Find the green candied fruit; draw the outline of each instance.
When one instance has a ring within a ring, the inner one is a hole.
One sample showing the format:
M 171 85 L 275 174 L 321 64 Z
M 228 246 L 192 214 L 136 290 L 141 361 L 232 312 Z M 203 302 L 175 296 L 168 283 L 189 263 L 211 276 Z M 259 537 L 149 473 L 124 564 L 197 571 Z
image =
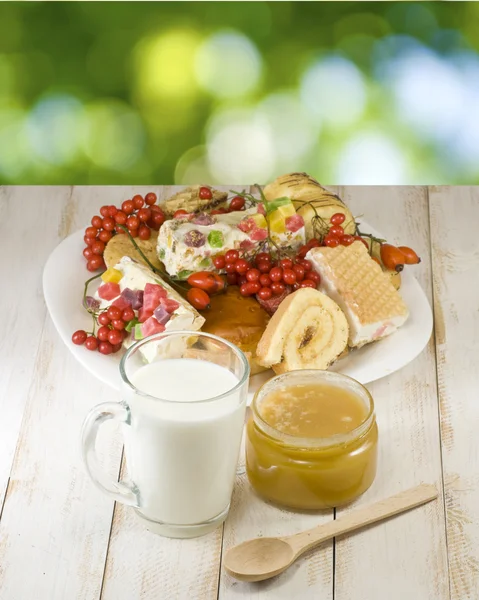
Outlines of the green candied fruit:
M 135 340 L 140 340 L 144 337 L 141 330 L 141 323 L 137 323 L 134 328 L 134 336 Z
M 213 230 L 209 233 L 208 238 L 208 242 L 211 247 L 216 248 L 222 248 L 224 245 L 224 237 L 222 232 L 218 230 Z
M 160 260 L 162 260 L 164 259 L 166 254 L 166 250 L 163 248 L 161 248 L 158 253 L 158 256 Z
M 131 332 L 136 326 L 139 322 L 137 318 L 136 317 L 130 321 L 126 324 L 125 329 L 127 332 Z
M 292 200 L 290 198 L 286 197 L 281 197 L 271 201 L 267 201 L 265 204 L 267 214 L 269 214 L 274 211 L 278 209 L 281 206 L 292 204 Z
M 206 268 L 210 266 L 211 266 L 212 262 L 210 258 L 206 257 L 200 261 L 199 266 L 202 268 Z
M 193 272 L 194 271 L 188 270 L 183 270 L 179 272 L 178 271 L 177 277 L 178 279 L 183 280 L 187 279 Z

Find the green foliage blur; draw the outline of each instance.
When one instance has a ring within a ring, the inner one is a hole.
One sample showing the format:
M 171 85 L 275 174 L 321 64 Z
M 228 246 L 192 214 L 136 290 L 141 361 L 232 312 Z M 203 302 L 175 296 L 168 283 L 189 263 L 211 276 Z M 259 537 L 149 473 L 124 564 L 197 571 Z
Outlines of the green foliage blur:
M 263 183 L 284 172 L 304 169 L 326 184 L 352 184 L 479 183 L 479 6 L 477 2 L 255 2 L 0 2 L 0 183 L 69 184 Z

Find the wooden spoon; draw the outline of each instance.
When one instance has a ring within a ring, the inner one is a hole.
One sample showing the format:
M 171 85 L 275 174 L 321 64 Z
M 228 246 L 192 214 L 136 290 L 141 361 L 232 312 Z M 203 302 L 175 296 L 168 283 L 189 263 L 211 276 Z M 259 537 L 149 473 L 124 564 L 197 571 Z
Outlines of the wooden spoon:
M 300 556 L 308 550 L 332 538 L 355 530 L 416 507 L 435 499 L 438 494 L 434 485 L 423 484 L 378 502 L 364 508 L 356 509 L 341 518 L 300 533 L 283 537 L 256 538 L 242 543 L 232 548 L 227 552 L 223 563 L 226 570 L 229 574 L 238 579 L 251 582 L 264 580 L 277 575 L 284 571 Z

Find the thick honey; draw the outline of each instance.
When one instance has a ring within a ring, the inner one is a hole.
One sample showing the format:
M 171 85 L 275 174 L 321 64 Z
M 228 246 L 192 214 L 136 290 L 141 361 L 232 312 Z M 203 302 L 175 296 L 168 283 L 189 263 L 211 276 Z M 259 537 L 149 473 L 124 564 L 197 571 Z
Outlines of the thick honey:
M 254 398 L 252 415 L 247 425 L 246 456 L 247 473 L 252 486 L 264 498 L 275 503 L 296 509 L 319 509 L 347 504 L 363 493 L 373 482 L 376 471 L 378 434 L 372 399 L 366 389 L 352 379 L 331 372 L 310 370 L 287 373 L 267 382 Z

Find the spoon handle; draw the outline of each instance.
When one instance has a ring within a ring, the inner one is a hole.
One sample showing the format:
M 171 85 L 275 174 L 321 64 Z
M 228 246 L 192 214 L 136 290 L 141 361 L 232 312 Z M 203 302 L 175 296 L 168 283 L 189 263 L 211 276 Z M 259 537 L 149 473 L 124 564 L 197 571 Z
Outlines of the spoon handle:
M 364 508 L 356 509 L 338 519 L 303 532 L 282 538 L 283 540 L 288 542 L 295 552 L 295 558 L 324 541 L 374 523 L 421 505 L 437 498 L 437 491 L 434 485 L 422 484 Z

